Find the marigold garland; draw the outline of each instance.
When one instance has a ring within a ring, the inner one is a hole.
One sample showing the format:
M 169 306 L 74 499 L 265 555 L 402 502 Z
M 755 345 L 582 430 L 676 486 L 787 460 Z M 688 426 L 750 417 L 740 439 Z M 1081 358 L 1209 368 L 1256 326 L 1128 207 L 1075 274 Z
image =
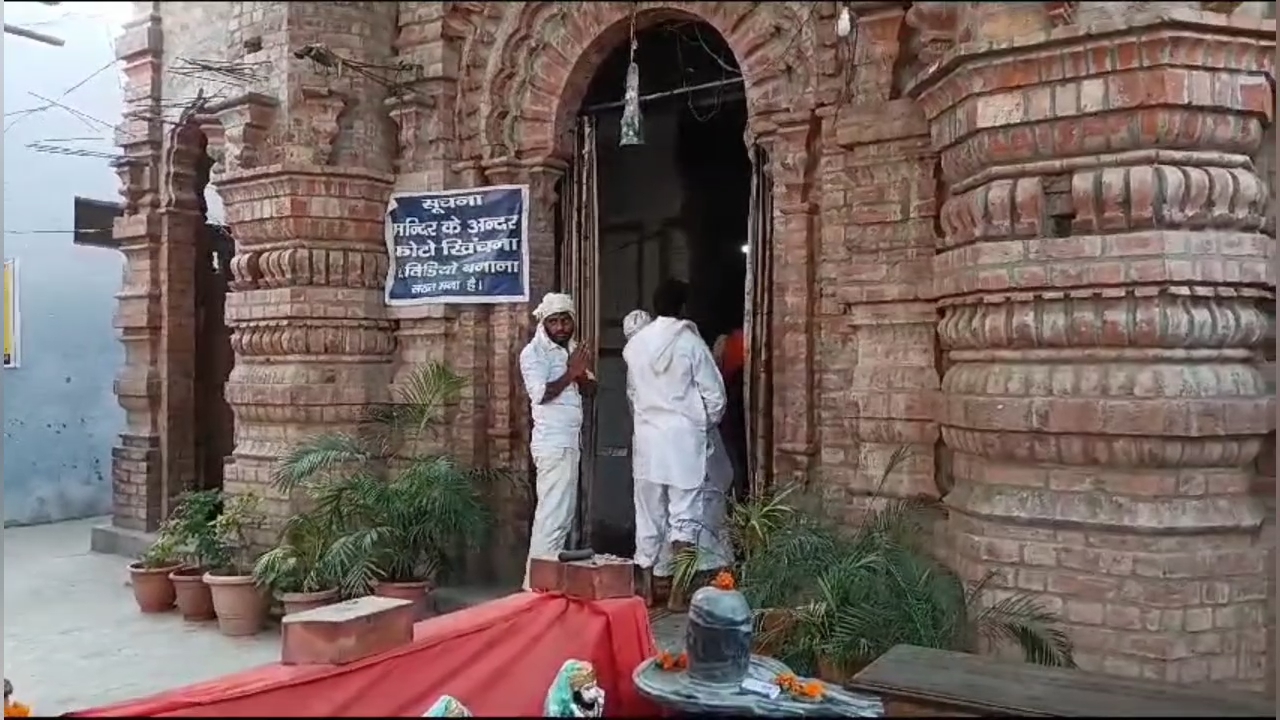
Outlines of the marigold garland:
M 31 717 L 32 713 L 30 707 L 22 703 L 5 699 L 4 715 L 6 718 L 13 717 L 24 718 Z
M 735 579 L 731 573 L 727 571 L 722 571 L 716 575 L 712 583 L 712 587 L 726 591 L 731 591 L 737 588 Z
M 813 680 L 804 682 L 794 674 L 785 673 L 777 676 L 774 680 L 780 689 L 795 697 L 806 700 L 820 700 L 824 694 L 823 684 L 819 681 Z
M 665 671 L 673 671 L 686 669 L 688 665 L 687 653 L 683 652 L 678 655 L 663 651 L 657 657 L 657 664 L 659 668 Z

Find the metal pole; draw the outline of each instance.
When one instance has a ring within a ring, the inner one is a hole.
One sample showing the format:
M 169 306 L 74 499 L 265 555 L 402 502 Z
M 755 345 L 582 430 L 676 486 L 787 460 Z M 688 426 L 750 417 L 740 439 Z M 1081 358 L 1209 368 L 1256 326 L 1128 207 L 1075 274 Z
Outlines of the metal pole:
M 45 44 L 57 47 L 61 47 L 65 45 L 65 41 L 59 38 L 5 23 L 4 28 L 5 33 L 33 40 Z
M 744 79 L 740 76 L 731 78 L 655 93 L 638 98 L 639 102 L 643 103 L 659 99 L 674 97 L 736 84 L 742 84 Z M 601 111 L 624 107 L 624 101 L 617 101 L 598 104 L 581 108 L 580 114 L 590 114 Z

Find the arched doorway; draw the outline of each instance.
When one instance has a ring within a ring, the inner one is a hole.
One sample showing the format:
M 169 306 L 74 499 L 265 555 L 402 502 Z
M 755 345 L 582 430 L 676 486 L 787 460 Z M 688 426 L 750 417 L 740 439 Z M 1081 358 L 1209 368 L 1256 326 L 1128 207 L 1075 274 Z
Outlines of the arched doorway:
M 749 249 L 753 244 L 752 229 L 762 210 L 753 200 L 765 186 L 755 174 L 763 164 L 744 143 L 748 114 L 743 75 L 729 45 L 713 26 L 693 18 L 683 17 L 643 24 L 605 57 L 591 77 L 578 113 L 575 136 L 577 151 L 561 190 L 559 286 L 576 294 L 582 313 L 581 334 L 596 350 L 600 391 L 589 409 L 584 448 L 579 524 L 594 550 L 630 557 L 634 549 L 634 511 L 631 466 L 631 419 L 626 397 L 622 318 L 634 308 L 649 308 L 656 285 L 669 276 L 687 281 L 691 290 L 686 312 L 708 343 L 743 326 L 748 303 Z M 740 485 L 746 478 L 746 416 L 740 378 L 732 378 L 725 432 L 735 454 Z M 623 139 L 626 79 L 633 46 L 640 77 L 641 138 Z

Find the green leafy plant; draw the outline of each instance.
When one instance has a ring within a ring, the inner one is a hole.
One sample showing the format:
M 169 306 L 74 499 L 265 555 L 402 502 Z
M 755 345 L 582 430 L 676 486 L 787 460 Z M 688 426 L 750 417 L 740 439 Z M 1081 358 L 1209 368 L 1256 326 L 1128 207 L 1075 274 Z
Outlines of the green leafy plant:
M 482 492 L 498 475 L 492 471 L 465 468 L 447 455 L 419 454 L 420 441 L 443 424 L 447 408 L 456 402 L 467 385 L 464 379 L 442 363 L 432 363 L 415 370 L 398 392 L 398 403 L 372 408 L 356 434 L 331 433 L 314 437 L 294 448 L 276 470 L 275 485 L 283 492 L 305 491 L 314 503 L 314 521 L 335 537 L 323 565 L 336 574 L 344 595 L 364 594 L 375 581 L 406 582 L 432 581 L 451 562 L 457 549 L 476 546 L 482 539 L 490 521 Z
M 738 557 L 733 570 L 737 584 L 757 613 L 757 643 L 804 673 L 848 675 L 900 643 L 972 653 L 983 641 L 1015 644 L 1029 663 L 1073 667 L 1072 646 L 1056 619 L 1031 596 L 1016 592 L 990 603 L 981 602 L 991 576 L 969 587 L 931 554 L 926 519 L 929 503 L 882 499 L 851 532 L 798 508 L 798 488 L 790 487 L 776 493 L 733 505 L 725 529 Z M 689 566 L 696 563 L 696 553 L 676 558 L 678 578 L 692 576 Z M 909 456 L 903 447 L 890 458 L 879 485 Z
M 140 557 L 138 562 L 141 568 L 154 570 L 172 567 L 180 564 L 180 552 L 177 540 L 174 536 L 162 531 Z
M 253 573 L 257 583 L 277 593 L 312 593 L 337 589 L 346 575 L 345 556 L 334 550 L 335 536 L 332 528 L 312 513 L 300 513 L 289 518 L 282 531 L 280 543 L 257 559 Z
M 177 540 L 183 561 L 193 568 L 217 568 L 227 566 L 230 562 L 226 548 L 219 539 L 215 530 L 215 524 L 223 509 L 223 498 L 221 492 L 216 490 L 205 490 L 185 493 L 180 497 L 177 505 L 165 524 L 165 530 Z
M 261 500 L 256 494 L 243 494 L 225 500 L 222 511 L 213 523 L 213 535 L 219 549 L 216 555 L 221 564 L 209 569 L 216 574 L 231 576 L 251 575 L 255 560 L 252 531 L 262 526 L 264 517 L 259 509 Z

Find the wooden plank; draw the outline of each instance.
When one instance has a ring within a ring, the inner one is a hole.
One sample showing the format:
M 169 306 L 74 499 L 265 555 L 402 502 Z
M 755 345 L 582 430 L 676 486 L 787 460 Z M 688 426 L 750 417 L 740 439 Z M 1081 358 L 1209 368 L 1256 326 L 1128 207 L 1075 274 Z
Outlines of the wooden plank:
M 901 645 L 886 653 L 855 676 L 849 688 L 916 704 L 947 706 L 986 715 L 1029 715 L 1046 717 L 1273 717 L 1274 704 L 1261 695 L 1179 686 L 1148 680 L 1128 679 L 1080 671 L 1003 661 L 988 657 Z

